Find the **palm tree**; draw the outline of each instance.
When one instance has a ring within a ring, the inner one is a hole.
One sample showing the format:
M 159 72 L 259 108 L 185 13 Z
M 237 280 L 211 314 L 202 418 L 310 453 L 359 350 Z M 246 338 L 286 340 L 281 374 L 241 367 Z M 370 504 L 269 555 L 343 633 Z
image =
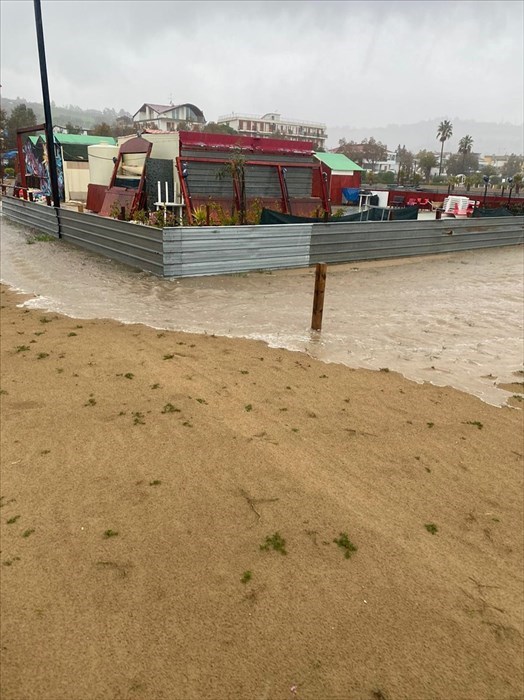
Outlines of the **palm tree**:
M 439 169 L 439 176 L 441 175 L 442 171 L 443 150 L 445 141 L 450 139 L 453 133 L 453 126 L 449 120 L 443 120 L 439 125 L 437 131 L 437 137 L 441 142 L 441 149 Z
M 473 143 L 473 139 L 470 135 L 466 135 L 460 139 L 459 144 L 458 152 L 463 155 L 462 164 L 462 168 L 465 172 L 465 166 L 466 156 L 471 152 Z

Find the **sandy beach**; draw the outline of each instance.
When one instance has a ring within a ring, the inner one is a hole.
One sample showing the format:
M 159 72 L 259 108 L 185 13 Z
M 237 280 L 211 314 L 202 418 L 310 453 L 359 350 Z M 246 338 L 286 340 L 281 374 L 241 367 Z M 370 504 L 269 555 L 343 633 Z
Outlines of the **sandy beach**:
M 523 697 L 523 401 L 500 409 L 456 390 L 411 382 L 392 371 L 355 370 L 251 341 L 167 331 L 103 320 L 81 320 L 16 306 L 27 298 L 1 287 L 1 575 L 2 599 L 1 698 L 8 700 L 515 700 Z M 511 390 L 522 391 L 522 374 L 517 372 Z

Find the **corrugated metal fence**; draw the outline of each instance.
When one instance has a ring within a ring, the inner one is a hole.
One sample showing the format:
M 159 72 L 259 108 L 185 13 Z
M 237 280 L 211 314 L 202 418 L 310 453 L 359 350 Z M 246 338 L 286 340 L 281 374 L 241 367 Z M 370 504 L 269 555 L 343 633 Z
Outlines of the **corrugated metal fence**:
M 183 227 L 164 229 L 164 273 L 165 277 L 211 275 L 254 270 L 305 267 L 309 265 L 311 234 L 312 224 L 296 224 L 290 225 L 211 227 Z
M 57 237 L 59 233 L 66 241 L 124 263 L 169 278 L 233 273 L 257 270 L 307 267 L 318 262 L 337 263 L 432 254 L 520 244 L 524 242 L 524 216 L 479 219 L 424 221 L 301 223 L 297 224 L 258 226 L 152 228 L 62 208 L 57 212 L 54 208 L 6 196 L 3 200 L 3 214 L 16 222 Z
M 57 211 L 52 207 L 48 207 L 25 200 L 14 197 L 4 196 L 2 199 L 2 212 L 8 218 L 18 223 L 54 237 L 58 237 L 58 222 Z
M 160 276 L 164 276 L 163 251 L 163 237 L 161 229 L 134 224 L 103 217 L 93 214 L 79 213 L 64 209 L 59 209 L 59 215 L 62 238 L 74 244 L 137 268 L 149 271 Z
M 515 245 L 523 242 L 523 229 L 524 217 L 502 217 L 487 219 L 448 219 L 428 221 L 361 222 L 314 224 L 311 242 L 310 265 L 319 262 L 337 263 L 443 253 L 498 246 Z
M 137 268 L 149 271 L 160 276 L 164 276 L 163 253 L 163 234 L 161 229 L 143 226 L 98 216 L 94 214 L 76 212 L 63 208 L 59 209 L 5 195 L 2 199 L 2 212 L 8 218 L 27 227 L 58 237 L 60 232 L 61 238 L 78 246 Z

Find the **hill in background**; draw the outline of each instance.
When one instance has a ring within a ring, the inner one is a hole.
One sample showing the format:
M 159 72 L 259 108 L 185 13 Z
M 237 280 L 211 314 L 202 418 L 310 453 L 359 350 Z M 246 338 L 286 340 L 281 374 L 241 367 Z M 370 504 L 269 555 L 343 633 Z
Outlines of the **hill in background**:
M 53 101 L 52 108 L 53 121 L 55 125 L 64 126 L 69 122 L 75 126 L 79 126 L 88 129 L 92 128 L 96 124 L 103 122 L 110 124 L 114 123 L 117 117 L 122 116 L 132 116 L 126 111 L 121 108 L 118 112 L 112 108 L 106 108 L 103 110 L 89 109 L 85 110 L 75 105 L 57 106 Z M 23 103 L 33 110 L 39 123 L 44 122 L 44 113 L 42 103 L 28 101 L 23 98 L 17 97 L 16 99 L 2 98 L 2 107 L 9 115 L 14 107 Z
M 328 127 L 328 139 L 327 148 L 336 148 L 340 139 L 359 142 L 372 136 L 376 139 L 387 145 L 390 150 L 395 150 L 399 144 L 404 145 L 410 150 L 416 152 L 422 149 L 439 150 L 440 144 L 436 137 L 438 125 L 445 117 L 410 124 L 390 125 L 379 127 L 373 127 L 357 128 L 349 126 L 335 127 Z M 503 123 L 481 122 L 452 118 L 453 135 L 450 141 L 446 142 L 445 151 L 457 151 L 459 139 L 467 134 L 473 137 L 473 150 L 478 153 L 503 155 L 513 153 L 524 154 L 524 132 L 522 124 L 518 125 Z

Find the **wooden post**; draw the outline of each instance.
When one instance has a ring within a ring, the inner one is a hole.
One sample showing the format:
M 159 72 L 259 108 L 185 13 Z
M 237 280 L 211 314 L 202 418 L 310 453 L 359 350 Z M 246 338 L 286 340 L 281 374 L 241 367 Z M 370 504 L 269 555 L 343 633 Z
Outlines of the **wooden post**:
M 210 205 L 208 204 L 206 204 L 206 226 L 210 226 Z
M 118 218 L 123 221 L 127 220 L 126 219 L 126 211 L 125 206 L 121 206 L 120 210 L 120 214 Z
M 314 294 L 311 329 L 316 331 L 320 331 L 322 326 L 323 308 L 327 269 L 327 265 L 324 263 L 317 263 L 316 266 L 315 285 Z
M 46 196 L 46 202 L 47 206 L 51 206 L 51 198 L 50 196 Z
M 84 205 L 82 203 L 78 203 L 77 208 L 78 213 L 83 213 L 84 211 Z
M 33 202 L 34 200 L 33 193 L 31 192 L 28 193 L 29 197 L 29 201 Z

